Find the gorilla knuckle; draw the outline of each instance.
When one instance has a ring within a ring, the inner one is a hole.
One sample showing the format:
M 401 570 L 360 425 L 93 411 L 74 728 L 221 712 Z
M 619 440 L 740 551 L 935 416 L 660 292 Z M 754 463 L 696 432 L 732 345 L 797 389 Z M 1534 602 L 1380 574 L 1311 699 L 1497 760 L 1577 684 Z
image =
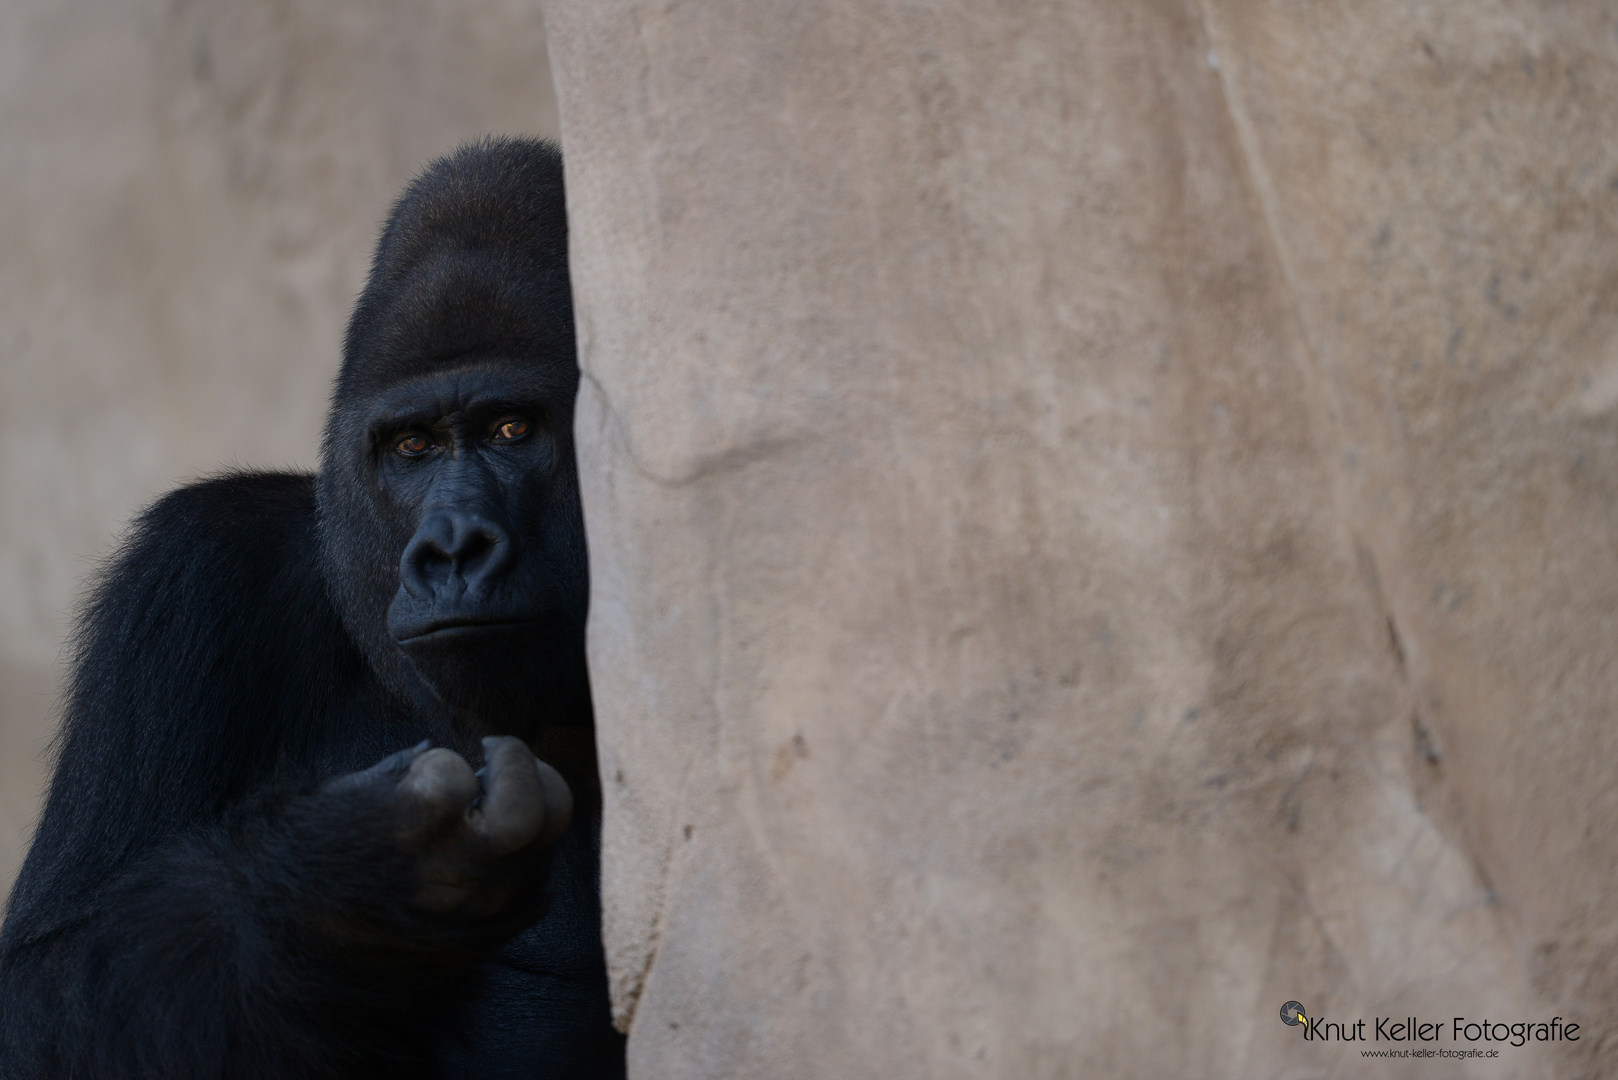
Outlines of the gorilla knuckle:
M 546 814 L 543 800 L 537 790 L 520 794 L 489 805 L 477 816 L 474 827 L 496 852 L 503 854 L 518 850 L 539 837 L 546 823 Z
M 471 767 L 459 754 L 444 748 L 435 748 L 422 754 L 412 763 L 397 787 L 397 795 L 411 824 L 418 826 L 433 823 L 441 824 L 465 813 L 479 794 L 479 784 Z

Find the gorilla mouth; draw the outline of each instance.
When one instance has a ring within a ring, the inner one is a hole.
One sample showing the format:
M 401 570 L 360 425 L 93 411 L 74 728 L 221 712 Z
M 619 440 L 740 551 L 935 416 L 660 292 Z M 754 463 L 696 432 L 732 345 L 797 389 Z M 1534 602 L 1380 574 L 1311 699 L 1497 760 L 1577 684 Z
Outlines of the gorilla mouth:
M 489 633 L 509 632 L 536 625 L 539 620 L 531 618 L 512 618 L 466 616 L 435 620 L 396 637 L 396 641 L 401 645 L 431 642 L 442 642 L 462 638 L 474 637 Z

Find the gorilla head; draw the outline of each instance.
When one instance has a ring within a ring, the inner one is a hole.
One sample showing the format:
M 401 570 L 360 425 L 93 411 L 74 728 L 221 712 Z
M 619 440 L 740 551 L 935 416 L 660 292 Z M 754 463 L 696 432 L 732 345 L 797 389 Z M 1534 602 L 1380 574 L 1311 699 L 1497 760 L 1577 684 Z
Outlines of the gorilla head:
M 318 490 L 323 576 L 345 624 L 388 689 L 420 708 L 469 730 L 532 736 L 542 726 L 589 722 L 589 704 L 582 641 L 588 591 L 586 556 L 572 441 L 573 404 L 577 386 L 560 154 L 546 143 L 491 139 L 442 158 L 405 189 L 378 243 L 369 279 L 352 316 L 323 444 Z

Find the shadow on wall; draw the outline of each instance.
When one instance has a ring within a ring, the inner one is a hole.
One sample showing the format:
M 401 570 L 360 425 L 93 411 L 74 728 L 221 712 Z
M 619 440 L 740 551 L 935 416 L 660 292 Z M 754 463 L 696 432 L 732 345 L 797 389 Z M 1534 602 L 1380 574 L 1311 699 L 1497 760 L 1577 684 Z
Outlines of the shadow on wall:
M 281 0 L 10 0 L 0 8 L 0 457 L 0 590 L 0 887 L 7 891 L 26 846 L 45 781 L 63 645 L 80 587 L 133 513 L 178 482 L 231 465 L 311 468 L 344 323 L 389 200 L 425 161 L 463 140 L 494 132 L 555 136 L 556 114 L 538 8 L 525 0 Z

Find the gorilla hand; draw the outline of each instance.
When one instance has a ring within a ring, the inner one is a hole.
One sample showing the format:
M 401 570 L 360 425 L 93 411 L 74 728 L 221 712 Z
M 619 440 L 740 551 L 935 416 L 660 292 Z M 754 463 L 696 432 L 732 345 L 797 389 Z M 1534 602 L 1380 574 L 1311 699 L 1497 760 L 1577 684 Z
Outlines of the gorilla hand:
M 533 875 L 536 857 L 564 831 L 572 814 L 572 796 L 565 779 L 552 767 L 536 758 L 519 738 L 507 736 L 482 739 L 486 765 L 476 773 L 462 756 L 446 748 L 431 748 L 425 743 L 390 756 L 371 768 L 333 781 L 338 788 L 360 788 L 385 802 L 396 846 L 415 866 L 415 904 L 429 912 L 479 918 L 503 910 L 524 878 Z

